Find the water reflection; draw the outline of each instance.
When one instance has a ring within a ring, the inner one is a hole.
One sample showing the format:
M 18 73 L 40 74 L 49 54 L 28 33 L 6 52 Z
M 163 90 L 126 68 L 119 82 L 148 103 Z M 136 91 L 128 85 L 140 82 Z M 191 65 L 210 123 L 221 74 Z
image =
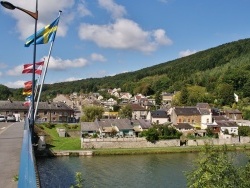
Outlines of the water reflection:
M 46 188 L 69 187 L 75 182 L 75 172 L 81 172 L 85 181 L 84 182 L 84 187 L 90 188 L 94 187 L 101 188 L 128 188 L 126 187 L 135 188 L 133 187 L 140 188 L 166 188 L 165 187 L 178 188 L 186 187 L 186 183 L 185 172 L 193 168 L 194 161 L 197 157 L 199 153 L 176 153 L 172 154 L 160 154 L 138 155 L 110 156 L 80 157 L 61 157 L 55 158 L 37 159 L 38 169 L 42 186 Z M 234 158 L 237 165 L 241 164 L 246 161 L 246 156 L 243 154 L 237 154 Z

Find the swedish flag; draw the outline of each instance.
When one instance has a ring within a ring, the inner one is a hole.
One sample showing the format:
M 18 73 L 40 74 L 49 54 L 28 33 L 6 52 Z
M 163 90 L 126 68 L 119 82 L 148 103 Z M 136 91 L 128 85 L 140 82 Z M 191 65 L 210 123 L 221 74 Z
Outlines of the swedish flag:
M 36 33 L 36 44 L 45 44 L 54 40 L 58 26 L 59 20 L 59 16 L 55 21 L 41 29 Z M 35 36 L 34 34 L 32 35 L 26 39 L 25 47 L 29 47 L 31 45 L 29 44 L 34 44 L 34 40 Z

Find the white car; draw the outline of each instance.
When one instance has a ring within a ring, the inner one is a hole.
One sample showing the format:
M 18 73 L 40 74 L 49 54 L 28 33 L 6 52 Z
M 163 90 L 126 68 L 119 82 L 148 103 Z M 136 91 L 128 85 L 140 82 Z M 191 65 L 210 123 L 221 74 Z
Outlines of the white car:
M 0 122 L 5 122 L 6 120 L 5 116 L 4 115 L 0 115 Z
M 16 117 L 13 115 L 8 115 L 6 120 L 8 121 L 6 122 L 15 122 L 16 121 Z

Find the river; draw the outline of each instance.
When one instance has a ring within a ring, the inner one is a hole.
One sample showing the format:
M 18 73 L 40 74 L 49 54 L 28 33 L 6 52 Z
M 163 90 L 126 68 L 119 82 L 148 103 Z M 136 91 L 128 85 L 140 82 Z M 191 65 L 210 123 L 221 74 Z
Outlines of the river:
M 71 157 L 41 158 L 37 158 L 38 169 L 42 188 L 68 188 L 75 182 L 75 172 L 81 172 L 84 180 L 84 188 L 186 188 L 186 179 L 185 172 L 189 171 L 193 168 L 194 160 L 198 157 L 199 153 L 173 153 L 169 154 L 159 154 L 137 155 L 107 156 Z M 244 153 L 237 153 L 235 160 L 236 165 L 246 163 L 247 159 Z

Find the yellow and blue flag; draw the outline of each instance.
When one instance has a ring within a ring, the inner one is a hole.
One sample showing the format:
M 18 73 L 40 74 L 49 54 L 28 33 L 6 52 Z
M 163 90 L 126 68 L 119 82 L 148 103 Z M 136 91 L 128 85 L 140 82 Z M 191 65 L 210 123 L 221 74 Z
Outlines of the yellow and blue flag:
M 41 29 L 36 33 L 36 44 L 45 44 L 54 40 L 58 26 L 59 20 L 59 16 L 55 21 Z M 35 36 L 34 34 L 32 35 L 26 39 L 25 46 L 25 47 L 29 47 L 32 44 L 34 44 L 34 40 Z

